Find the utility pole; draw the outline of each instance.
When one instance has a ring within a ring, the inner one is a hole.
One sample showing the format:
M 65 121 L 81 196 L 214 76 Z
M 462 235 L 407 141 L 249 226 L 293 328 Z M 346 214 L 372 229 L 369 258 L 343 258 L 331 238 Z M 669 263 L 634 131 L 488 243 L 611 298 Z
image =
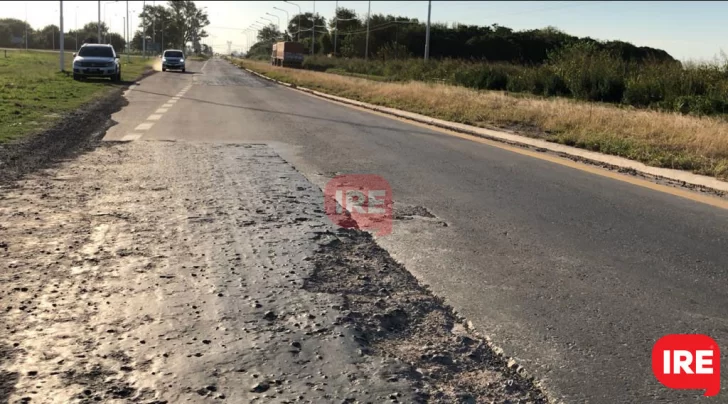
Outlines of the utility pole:
M 102 43 L 101 36 L 101 2 L 102 1 L 98 0 L 98 20 L 97 24 L 98 28 L 97 39 L 97 43 Z
M 63 0 L 60 0 L 60 39 L 59 37 L 60 45 L 59 43 L 60 49 L 60 71 L 64 72 L 64 26 L 63 21 L 64 23 L 63 14 Z
M 431 8 L 431 1 L 428 1 L 428 13 L 427 17 L 426 34 L 425 51 L 424 55 L 424 59 L 426 62 L 429 58 L 430 48 L 430 30 Z
M 365 51 L 365 60 L 368 60 L 369 37 L 370 31 L 370 21 L 371 5 L 371 1 L 368 2 L 367 24 L 366 40 Z
M 313 57 L 315 48 L 314 49 L 315 39 L 315 29 L 316 19 L 315 4 L 315 0 L 313 2 L 312 27 L 312 33 L 311 50 L 311 54 Z
M 333 53 L 335 57 L 336 55 L 337 44 L 338 30 L 338 0 L 335 3 L 335 18 L 334 16 L 335 22 L 335 33 L 334 42 Z

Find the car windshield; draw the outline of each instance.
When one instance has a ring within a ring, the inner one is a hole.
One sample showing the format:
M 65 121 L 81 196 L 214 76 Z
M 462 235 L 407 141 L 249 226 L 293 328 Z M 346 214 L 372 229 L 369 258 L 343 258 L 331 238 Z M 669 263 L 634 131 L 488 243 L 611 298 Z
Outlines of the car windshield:
M 111 47 L 101 46 L 95 46 L 93 47 L 83 47 L 79 50 L 78 55 L 84 57 L 114 57 L 113 51 Z
M 170 57 L 181 58 L 183 57 L 183 53 L 180 51 L 169 51 L 165 52 L 165 57 Z

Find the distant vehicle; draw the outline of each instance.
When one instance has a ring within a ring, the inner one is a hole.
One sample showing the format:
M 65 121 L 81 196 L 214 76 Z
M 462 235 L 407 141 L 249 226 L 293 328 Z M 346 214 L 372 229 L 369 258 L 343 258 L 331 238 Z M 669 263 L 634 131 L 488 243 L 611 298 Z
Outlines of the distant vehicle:
M 112 46 L 107 44 L 85 44 L 80 47 L 78 52 L 73 54 L 73 79 L 77 80 L 88 77 L 107 77 L 114 81 L 121 81 L 121 67 L 119 62 L 119 58 Z
M 304 49 L 303 44 L 296 42 L 277 42 L 272 45 L 271 64 L 273 65 L 287 67 L 301 67 L 303 62 L 304 55 Z
M 183 51 L 170 49 L 171 50 L 165 50 L 161 56 L 162 60 L 162 71 L 165 71 L 169 69 L 173 69 L 180 70 L 184 73 L 186 71 L 185 66 L 185 59 Z

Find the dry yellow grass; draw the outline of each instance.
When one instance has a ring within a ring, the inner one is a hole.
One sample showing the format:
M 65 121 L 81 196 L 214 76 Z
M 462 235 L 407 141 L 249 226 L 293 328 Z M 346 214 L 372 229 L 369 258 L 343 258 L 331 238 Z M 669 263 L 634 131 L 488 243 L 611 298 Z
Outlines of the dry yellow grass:
M 476 126 L 516 129 L 521 134 L 637 160 L 654 166 L 687 170 L 724 179 L 728 179 L 728 122 L 720 118 L 700 117 L 620 107 L 603 104 L 582 102 L 561 98 L 535 98 L 490 91 L 479 91 L 448 85 L 417 82 L 401 83 L 381 82 L 333 74 L 275 67 L 263 62 L 235 60 L 237 64 L 279 80 L 349 98 Z

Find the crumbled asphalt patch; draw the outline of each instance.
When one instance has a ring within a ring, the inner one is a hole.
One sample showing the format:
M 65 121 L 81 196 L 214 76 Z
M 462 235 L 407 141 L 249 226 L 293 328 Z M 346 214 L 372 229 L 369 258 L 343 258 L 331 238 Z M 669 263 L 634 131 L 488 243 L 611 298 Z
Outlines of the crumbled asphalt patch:
M 337 320 L 356 331 L 362 354 L 396 358 L 409 365 L 390 377 L 410 380 L 418 388 L 418 399 L 424 402 L 453 403 L 478 402 L 514 402 L 547 403 L 547 398 L 530 377 L 524 374 L 521 368 L 510 366 L 508 360 L 495 352 L 484 339 L 468 329 L 463 322 L 443 300 L 435 296 L 377 244 L 371 235 L 360 230 L 340 229 L 336 232 L 336 242 L 322 245 L 314 258 L 315 272 L 306 281 L 304 287 L 312 292 L 335 294 L 343 297 L 342 314 Z

